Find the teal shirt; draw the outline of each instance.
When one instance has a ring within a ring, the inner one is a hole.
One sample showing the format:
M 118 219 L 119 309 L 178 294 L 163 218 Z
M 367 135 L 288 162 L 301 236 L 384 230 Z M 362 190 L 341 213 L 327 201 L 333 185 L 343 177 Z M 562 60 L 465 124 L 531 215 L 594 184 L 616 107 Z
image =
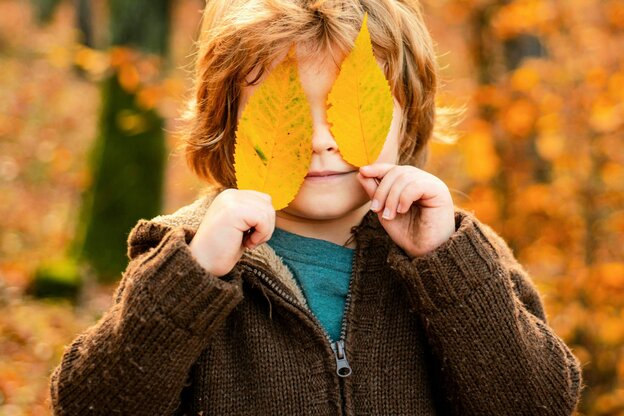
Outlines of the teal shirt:
M 271 238 L 268 242 L 269 246 L 280 256 L 295 278 L 301 288 L 311 310 L 329 334 L 333 341 L 339 340 L 342 320 L 351 275 L 354 250 L 328 241 L 301 236 L 276 227 Z

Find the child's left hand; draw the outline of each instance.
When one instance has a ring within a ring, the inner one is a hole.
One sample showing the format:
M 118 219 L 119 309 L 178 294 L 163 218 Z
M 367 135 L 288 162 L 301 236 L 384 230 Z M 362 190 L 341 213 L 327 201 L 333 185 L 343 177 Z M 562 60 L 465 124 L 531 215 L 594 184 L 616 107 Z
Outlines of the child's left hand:
M 454 207 L 450 191 L 444 182 L 435 176 L 413 166 L 378 163 L 361 167 L 357 176 L 365 190 L 373 201 L 372 210 L 378 213 L 379 219 L 388 234 L 396 244 L 412 257 L 422 256 L 432 251 L 450 238 L 455 231 Z

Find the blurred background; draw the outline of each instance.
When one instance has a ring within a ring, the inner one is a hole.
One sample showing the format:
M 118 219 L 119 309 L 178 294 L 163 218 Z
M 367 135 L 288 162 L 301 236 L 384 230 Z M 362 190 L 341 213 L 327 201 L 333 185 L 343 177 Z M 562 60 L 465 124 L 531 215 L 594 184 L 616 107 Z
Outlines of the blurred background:
M 190 174 L 179 151 L 179 120 L 190 85 L 193 52 L 203 0 L 0 0 L 0 415 L 49 415 L 48 379 L 66 347 L 82 331 L 97 321 L 111 303 L 111 296 L 125 264 L 125 238 L 136 220 L 172 211 L 194 200 L 203 185 Z M 442 80 L 439 105 L 465 109 L 455 143 L 433 142 L 427 168 L 450 186 L 457 205 L 470 209 L 504 237 L 533 278 L 544 298 L 549 322 L 582 362 L 586 387 L 579 410 L 582 415 L 624 415 L 624 209 L 624 2 L 617 0 L 427 0 L 422 3 L 438 49 Z

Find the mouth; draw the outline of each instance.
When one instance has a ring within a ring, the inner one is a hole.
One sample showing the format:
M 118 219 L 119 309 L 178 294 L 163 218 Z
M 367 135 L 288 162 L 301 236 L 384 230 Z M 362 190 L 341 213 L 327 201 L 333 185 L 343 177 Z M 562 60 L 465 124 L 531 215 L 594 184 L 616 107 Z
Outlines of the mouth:
M 357 171 L 353 170 L 351 171 L 340 172 L 334 171 L 329 171 L 311 172 L 306 175 L 305 179 L 311 181 L 319 181 L 335 179 L 346 176 Z

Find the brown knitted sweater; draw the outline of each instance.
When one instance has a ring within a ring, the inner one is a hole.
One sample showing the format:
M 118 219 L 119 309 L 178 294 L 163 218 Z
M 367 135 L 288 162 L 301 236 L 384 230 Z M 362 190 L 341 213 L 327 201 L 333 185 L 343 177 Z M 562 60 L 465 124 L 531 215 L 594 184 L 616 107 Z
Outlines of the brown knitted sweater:
M 428 415 L 441 414 L 474 415 L 570 415 L 576 405 L 582 383 L 578 361 L 546 323 L 542 302 L 529 278 L 500 237 L 465 211 L 456 210 L 456 231 L 450 240 L 428 255 L 411 259 L 391 241 L 373 212 L 368 212 L 356 232 L 356 252 L 341 341 L 332 344 L 309 308 L 291 273 L 266 243 L 245 253 L 234 269 L 221 279 L 208 273 L 194 259 L 188 246 L 212 197 L 203 197 L 173 214 L 140 221 L 129 236 L 128 254 L 131 259 L 113 299 L 113 305 L 96 324 L 78 336 L 66 350 L 61 362 L 51 376 L 51 399 L 55 415 Z M 346 378 L 338 375 L 337 366 L 347 373 Z

